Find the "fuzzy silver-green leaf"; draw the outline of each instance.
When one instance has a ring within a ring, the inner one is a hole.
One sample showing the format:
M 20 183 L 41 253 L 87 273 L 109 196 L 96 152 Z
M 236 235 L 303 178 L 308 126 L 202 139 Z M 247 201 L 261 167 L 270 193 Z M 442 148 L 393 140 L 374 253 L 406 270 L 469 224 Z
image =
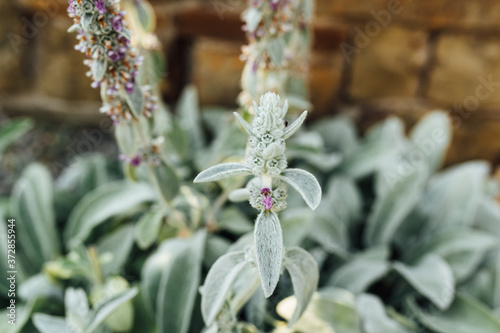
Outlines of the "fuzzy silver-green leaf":
M 304 170 L 300 169 L 287 169 L 278 177 L 289 184 L 296 190 L 299 192 L 309 207 L 313 210 L 317 208 L 321 201 L 322 191 L 319 183 L 315 177 L 310 173 Z
M 234 176 L 242 176 L 251 174 L 251 170 L 247 165 L 239 163 L 223 163 L 211 167 L 201 172 L 194 180 L 195 183 L 204 182 L 208 182 L 217 181 L 226 178 Z
M 277 285 L 281 271 L 282 260 L 283 256 L 283 245 L 282 232 L 279 219 L 275 213 L 262 211 L 257 218 L 255 226 L 255 245 L 257 262 L 263 290 L 266 297 L 270 297 L 273 293 Z

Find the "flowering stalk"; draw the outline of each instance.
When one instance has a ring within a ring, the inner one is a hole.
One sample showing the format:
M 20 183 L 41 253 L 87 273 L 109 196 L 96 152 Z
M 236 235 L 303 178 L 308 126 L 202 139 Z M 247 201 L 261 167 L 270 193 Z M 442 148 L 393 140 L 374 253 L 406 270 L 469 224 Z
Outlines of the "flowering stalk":
M 140 67 L 144 59 L 132 45 L 131 34 L 124 19 L 126 13 L 120 10 L 120 0 L 69 0 L 68 14 L 75 21 L 69 31 L 76 31 L 79 43 L 74 48 L 85 54 L 87 58 L 84 62 L 90 69 L 87 75 L 92 78 L 92 87 L 101 89 L 101 96 L 104 103 L 100 111 L 107 114 L 113 119 L 115 126 L 115 135 L 119 147 L 122 152 L 121 159 L 126 161 L 126 171 L 131 178 L 135 178 L 135 169 L 142 165 L 146 166 L 151 184 L 158 190 L 160 202 L 167 208 L 171 207 L 170 201 L 175 197 L 179 189 L 179 182 L 175 173 L 162 154 L 160 149 L 164 140 L 162 136 L 154 137 L 150 127 L 150 118 L 154 118 L 155 112 L 161 104 L 158 95 L 159 90 L 157 86 L 158 82 L 154 82 L 145 75 L 140 75 Z M 150 48 L 158 48 L 159 43 L 155 37 L 150 34 L 148 39 Z M 138 1 L 137 5 L 145 6 L 145 1 Z M 140 84 L 142 80 L 149 82 L 148 86 Z
M 302 109 L 310 107 L 305 80 L 307 76 L 311 39 L 311 20 L 313 9 L 313 0 L 249 0 L 249 6 L 242 16 L 245 22 L 244 29 L 247 34 L 249 45 L 243 47 L 241 57 L 246 63 L 243 73 L 241 82 L 243 90 L 239 97 L 239 103 L 245 109 L 252 110 L 252 101 L 257 100 L 266 92 L 271 91 L 288 98 L 292 105 Z
M 229 198 L 235 201 L 249 200 L 250 205 L 260 211 L 255 223 L 253 250 L 240 254 L 229 253 L 219 259 L 222 263 L 231 256 L 241 256 L 243 263 L 235 265 L 241 270 L 244 262 L 250 265 L 256 265 L 265 296 L 270 298 L 276 287 L 283 267 L 289 270 L 295 279 L 310 278 L 306 283 L 310 285 L 302 300 L 307 304 L 317 284 L 318 273 L 314 259 L 304 250 L 295 248 L 284 249 L 280 222 L 277 213 L 286 208 L 287 189 L 285 183 L 289 184 L 299 192 L 311 209 L 316 209 L 321 199 L 321 188 L 315 177 L 307 171 L 287 168 L 285 152 L 286 147 L 285 140 L 297 131 L 307 117 L 307 111 L 303 112 L 297 120 L 288 126 L 284 119 L 288 109 L 287 100 L 282 105 L 280 96 L 273 93 L 265 93 L 260 100 L 260 105 L 254 103 L 255 117 L 250 125 L 239 114 L 234 113 L 249 136 L 249 151 L 247 163 L 225 163 L 214 166 L 202 172 L 195 178 L 194 182 L 205 182 L 216 181 L 233 176 L 254 175 L 253 179 L 249 181 L 246 187 L 232 192 Z M 221 273 L 216 271 L 223 268 L 216 263 L 209 273 L 205 283 L 207 290 L 203 292 L 202 303 L 202 313 L 205 307 L 212 307 L 214 292 L 209 289 Z M 302 260 L 312 267 L 311 271 L 301 273 L 302 277 L 295 277 L 297 271 L 293 265 L 291 257 L 286 256 L 290 251 L 299 253 L 292 257 Z M 203 314 L 207 325 L 211 325 L 215 317 L 213 309 Z M 302 310 L 298 307 L 298 317 Z M 237 261 L 231 260 L 232 265 Z M 255 253 L 255 260 L 251 253 Z
M 125 12 L 119 10 L 119 1 L 111 0 L 69 0 L 68 14 L 74 20 L 74 24 L 68 31 L 77 31 L 77 38 L 80 42 L 74 47 L 88 57 L 84 62 L 91 70 L 86 74 L 92 78 L 92 87 L 96 88 L 100 87 L 104 105 L 100 110 L 119 122 L 121 118 L 130 119 L 134 113 L 137 117 L 139 112 L 147 110 L 135 109 L 136 105 L 130 105 L 127 101 L 127 96 L 134 93 L 142 95 L 142 90 L 136 82 L 140 65 L 143 59 L 137 53 L 130 43 L 130 32 L 126 27 L 124 19 Z

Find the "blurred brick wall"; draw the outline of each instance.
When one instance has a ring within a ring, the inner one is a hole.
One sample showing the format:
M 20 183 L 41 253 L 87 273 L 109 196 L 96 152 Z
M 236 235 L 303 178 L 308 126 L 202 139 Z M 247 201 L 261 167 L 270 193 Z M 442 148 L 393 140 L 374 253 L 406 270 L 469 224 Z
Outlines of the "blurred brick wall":
M 362 129 L 391 113 L 402 116 L 410 126 L 427 111 L 443 107 L 452 117 L 455 131 L 454 142 L 448 158 L 450 163 L 473 158 L 485 158 L 500 164 L 500 9 L 500 2 L 493 0 L 317 0 L 316 19 L 314 24 L 315 40 L 310 72 L 311 98 L 315 107 L 314 117 L 349 110 L 355 113 Z M 0 7 L 0 103 L 8 113 L 31 113 L 68 116 L 79 121 L 92 121 L 99 104 L 98 93 L 90 88 L 80 54 L 73 50 L 74 36 L 65 33 L 71 23 L 65 14 L 66 0 L 1 0 Z M 169 68 L 163 87 L 165 100 L 174 102 L 183 86 L 191 82 L 198 86 L 202 105 L 235 106 L 243 64 L 239 61 L 240 48 L 245 42 L 239 15 L 247 0 L 151 0 L 158 17 L 157 32 L 168 54 Z

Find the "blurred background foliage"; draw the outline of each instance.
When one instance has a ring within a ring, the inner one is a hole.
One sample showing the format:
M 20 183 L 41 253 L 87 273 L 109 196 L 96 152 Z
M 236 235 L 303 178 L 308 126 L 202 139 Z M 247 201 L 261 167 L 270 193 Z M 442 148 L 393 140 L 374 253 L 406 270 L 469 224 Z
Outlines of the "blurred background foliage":
M 476 104 L 472 99 L 485 81 L 500 82 L 500 38 L 498 34 L 500 18 L 500 4 L 494 0 L 474 1 L 427 0 L 423 1 L 349 0 L 318 0 L 315 9 L 313 53 L 310 65 L 309 85 L 315 118 L 347 111 L 353 113 L 357 124 L 363 131 L 372 124 L 391 115 L 399 115 L 409 128 L 426 113 L 437 107 L 446 109 L 452 117 L 454 129 L 453 142 L 447 156 L 447 164 L 478 158 L 490 160 L 496 167 L 500 162 L 500 143 L 496 138 L 499 131 L 500 90 L 497 84 L 486 87 L 490 95 Z M 80 55 L 73 51 L 74 37 L 65 32 L 72 23 L 66 14 L 67 0 L 16 0 L 1 2 L 0 7 L 0 104 L 2 113 L 11 116 L 27 114 L 64 123 L 99 126 L 99 93 L 89 87 Z M 175 103 L 185 85 L 192 83 L 198 88 L 201 106 L 236 106 L 243 63 L 239 58 L 246 38 L 241 26 L 240 12 L 246 7 L 246 0 L 151 0 L 157 19 L 155 30 L 167 56 L 168 66 L 160 72 L 162 94 L 167 103 Z M 349 46 L 358 48 L 350 57 L 344 56 L 343 49 Z M 383 13 L 394 7 L 395 13 L 386 18 Z M 486 90 L 480 88 L 480 93 L 484 95 Z
M 289 197 L 289 209 L 282 218 L 286 246 L 301 245 L 314 255 L 321 269 L 320 288 L 303 317 L 291 328 L 285 326 L 294 309 L 290 278 L 284 277 L 275 296 L 265 303 L 259 290 L 236 317 L 239 331 L 367 333 L 435 332 L 440 333 L 499 333 L 500 325 L 499 181 L 492 176 L 499 160 L 499 93 L 494 86 L 489 97 L 466 115 L 460 105 L 475 97 L 482 78 L 497 80 L 500 48 L 496 2 L 401 2 L 402 11 L 350 61 L 342 54 L 341 43 L 355 45 L 356 27 L 364 28 L 388 3 L 384 1 L 335 1 L 318 1 L 314 53 L 311 65 L 310 89 L 316 120 L 290 142 L 287 153 L 292 163 L 316 174 L 325 192 L 321 208 L 311 214 L 293 194 Z M 18 284 L 19 290 L 18 331 L 58 332 L 64 327 L 83 332 L 201 332 L 204 326 L 199 311 L 198 290 L 208 270 L 222 253 L 243 248 L 248 241 L 254 215 L 242 205 L 223 205 L 229 190 L 239 185 L 231 182 L 192 187 L 192 177 L 207 166 L 241 157 L 245 150 L 245 140 L 229 113 L 236 104 L 242 65 L 238 58 L 243 40 L 238 17 L 244 1 L 152 1 L 159 20 L 156 30 L 167 52 L 169 65 L 161 77 L 162 95 L 175 112 L 167 128 L 160 128 L 165 137 L 168 156 L 178 176 L 172 210 L 163 212 L 152 189 L 140 181 L 146 178 L 140 168 L 133 174 L 119 159 L 109 120 L 98 117 L 99 97 L 88 85 L 80 55 L 72 51 L 73 36 L 66 34 L 65 1 L 21 1 L 0 3 L 2 31 L 22 33 L 28 21 L 43 12 L 51 18 L 15 49 L 10 38 L 0 45 L 2 118 L 0 134 L 2 220 L 16 216 L 20 243 Z M 2 277 L 0 286 L 2 303 L 8 287 Z M 445 108 L 447 112 L 428 113 L 437 106 Z M 200 123 L 185 122 L 199 113 Z M 477 161 L 454 163 L 480 157 L 490 162 Z M 198 146 L 200 132 L 208 138 Z M 245 283 L 245 275 L 235 285 Z

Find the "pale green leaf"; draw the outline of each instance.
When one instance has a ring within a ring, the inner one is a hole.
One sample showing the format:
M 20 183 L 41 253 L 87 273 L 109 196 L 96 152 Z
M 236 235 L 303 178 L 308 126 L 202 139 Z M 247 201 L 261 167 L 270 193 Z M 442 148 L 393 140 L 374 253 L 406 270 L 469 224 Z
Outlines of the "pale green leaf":
M 310 238 L 319 243 L 328 253 L 337 255 L 341 258 L 347 258 L 349 255 L 348 251 L 349 245 L 349 241 L 348 234 L 343 221 L 336 219 L 336 211 L 330 216 L 323 213 L 321 214 L 317 214 L 308 220 L 312 220 L 312 227 L 308 228 Z
M 329 280 L 327 285 L 343 288 L 350 291 L 355 294 L 359 294 L 366 291 L 371 285 L 386 275 L 390 269 L 390 265 L 387 260 L 388 249 L 385 246 L 380 248 L 373 248 L 359 255 L 336 270 Z
M 286 45 L 283 39 L 279 37 L 271 39 L 267 43 L 267 50 L 272 62 L 276 67 L 280 67 L 281 66 L 284 59 Z
M 248 32 L 249 31 L 253 31 L 256 29 L 260 22 L 262 18 L 262 12 L 257 9 L 253 7 L 249 7 L 242 15 L 242 18 L 245 20 Z
M 352 120 L 345 116 L 342 115 L 334 118 L 327 118 L 315 123 L 312 127 L 315 131 L 321 135 L 327 148 L 337 152 L 346 153 L 354 151 L 358 145 L 358 136 L 356 127 Z
M 93 309 L 90 317 L 90 321 L 89 325 L 86 329 L 85 333 L 91 333 L 95 331 L 104 321 L 118 309 L 123 305 L 133 299 L 138 293 L 138 288 L 132 288 L 128 290 L 112 296 L 104 301 L 97 304 L 95 308 Z
M 165 201 L 170 202 L 176 197 L 179 192 L 180 186 L 180 181 L 178 176 L 176 172 L 171 165 L 163 161 L 162 160 L 158 166 L 153 166 L 153 171 L 158 183 L 161 194 Z
M 135 229 L 135 238 L 138 246 L 143 250 L 148 248 L 157 240 L 158 236 L 165 214 L 163 211 L 151 211 L 145 213 L 137 223 Z
M 88 302 L 87 297 L 84 290 L 80 289 L 68 288 L 66 291 L 64 305 L 65 303 L 66 321 L 70 327 L 77 329 L 81 332 L 84 331 L 88 323 L 87 323 L 89 312 L 89 306 Z
M 24 170 L 19 180 L 15 183 L 10 202 L 10 209 L 11 213 L 16 219 L 15 228 L 20 230 L 17 234 L 20 243 L 24 244 L 22 249 L 28 258 L 24 258 L 31 264 L 32 269 L 39 270 L 43 262 L 55 259 L 59 254 L 60 245 L 56 225 L 53 198 L 53 185 L 51 176 L 48 170 L 40 164 L 32 164 Z
M 74 331 L 66 324 L 65 318 L 61 317 L 57 317 L 41 313 L 35 313 L 33 316 L 33 322 L 36 328 L 42 333 L 56 333 L 54 332 L 63 333 L 70 333 Z
M 336 224 L 341 223 L 349 229 L 352 229 L 362 213 L 362 201 L 361 194 L 353 180 L 346 177 L 332 177 L 328 183 L 327 190 L 324 200 L 329 209 L 325 211 L 332 217 L 332 223 Z
M 124 98 L 133 114 L 137 117 L 141 117 L 143 111 L 144 103 L 144 94 L 142 88 L 138 82 L 135 82 L 133 86 L 133 92 L 130 94 L 124 91 L 123 92 Z
M 386 314 L 383 302 L 378 297 L 368 294 L 363 294 L 357 297 L 357 308 L 361 318 L 363 328 L 365 333 L 409 333 L 409 331 L 403 327 L 397 322 L 393 320 Z
M 201 269 L 205 246 L 206 231 L 199 231 L 190 238 L 181 241 L 181 250 L 171 257 L 168 265 L 164 265 L 162 274 L 157 291 L 156 308 L 156 320 L 158 333 L 168 333 L 173 332 L 186 333 L 189 329 L 200 282 Z
M 220 216 L 217 220 L 217 227 L 221 229 L 221 230 L 225 230 L 235 234 L 240 235 L 249 232 L 253 230 L 253 223 L 243 214 L 237 209 L 233 207 L 228 208 L 223 210 Z
M 234 114 L 236 118 L 240 123 L 248 135 L 253 135 L 253 130 L 251 125 L 243 118 L 236 112 L 232 113 Z
M 62 286 L 56 283 L 55 281 L 49 280 L 48 276 L 42 272 L 38 274 L 30 277 L 21 283 L 19 286 L 17 295 L 23 300 L 27 302 L 33 301 L 39 298 L 63 299 L 63 291 Z
M 484 198 L 480 204 L 477 213 L 475 217 L 474 225 L 483 230 L 493 233 L 499 237 L 500 237 L 500 204 L 496 200 L 488 198 Z
M 106 58 L 102 57 L 104 58 L 97 59 L 92 62 L 91 72 L 92 72 L 93 79 L 96 81 L 101 81 L 106 73 L 107 67 L 107 65 Z
M 315 293 L 308 307 L 300 319 L 293 325 L 291 329 L 284 332 L 298 332 L 333 333 L 361 333 L 360 323 L 360 319 L 356 309 L 355 297 L 350 292 L 340 289 L 330 287 L 322 289 L 317 293 Z M 292 296 L 285 299 L 278 304 L 277 309 L 278 314 L 284 318 L 290 321 L 297 303 L 296 297 Z
M 183 91 L 177 105 L 176 112 L 180 119 L 182 127 L 185 128 L 189 136 L 191 144 L 195 149 L 201 148 L 205 142 L 204 133 L 201 125 L 200 114 L 198 103 L 198 94 L 196 89 L 193 85 L 189 85 Z
M 258 271 L 253 264 L 250 264 L 245 266 L 235 280 L 232 287 L 232 296 L 230 300 L 231 309 L 236 313 L 245 306 L 245 312 L 249 315 L 249 307 L 254 306 L 258 306 L 264 313 L 255 316 L 262 318 L 265 312 L 265 307 L 267 300 L 262 290 Z M 258 300 L 258 304 L 254 303 Z M 251 260 L 255 259 L 253 256 Z M 249 260 L 247 257 L 247 263 Z M 261 306 L 263 303 L 264 307 Z M 260 319 L 257 320 L 258 323 Z M 251 321 L 255 323 L 257 322 Z
M 457 281 L 462 281 L 475 271 L 487 252 L 498 245 L 498 240 L 493 236 L 483 232 L 478 231 L 458 229 L 438 233 L 423 239 L 422 241 L 409 248 L 404 251 L 404 257 L 407 262 L 415 262 L 429 253 L 434 253 L 442 257 L 451 267 Z
M 29 301 L 26 305 L 18 303 L 16 303 L 15 308 L 15 314 L 12 314 L 10 310 L 6 306 L 5 309 L 0 311 L 0 317 L 5 319 L 2 321 L 0 321 L 0 332 L 11 333 L 19 333 L 27 331 L 25 327 L 30 320 L 30 319 L 34 319 L 32 313 L 34 309 L 38 302 L 36 301 Z M 14 322 L 14 315 L 15 317 L 15 325 Z M 47 332 L 46 330 L 41 333 Z M 65 333 L 71 333 L 69 332 L 62 332 Z
M 195 183 L 200 182 L 208 182 L 217 181 L 226 178 L 234 176 L 240 176 L 247 175 L 251 174 L 251 170 L 247 165 L 239 163 L 223 163 L 211 167 L 201 172 L 194 180 Z
M 307 116 L 308 112 L 306 111 L 304 111 L 299 117 L 299 118 L 292 123 L 292 124 L 288 126 L 284 134 L 283 138 L 286 139 L 293 135 L 301 126 L 305 120 Z
M 499 308 L 500 308 L 500 250 L 497 250 L 496 256 L 496 260 L 494 262 L 494 269 L 492 273 L 494 277 L 493 286 L 493 293 L 492 302 L 494 307 Z M 500 319 L 500 316 L 497 317 Z
M 86 239 L 94 228 L 105 221 L 109 218 L 124 213 L 124 211 L 132 208 L 138 205 L 155 199 L 156 195 L 152 188 L 147 184 L 141 183 L 134 183 L 116 182 L 108 184 L 102 186 L 89 193 L 78 203 L 69 216 L 64 235 L 69 247 L 73 248 L 78 244 Z
M 294 294 L 297 300 L 297 306 L 289 322 L 289 326 L 291 326 L 298 320 L 305 310 L 310 302 L 314 292 L 316 291 L 319 280 L 319 273 L 318 266 L 315 260 L 308 252 L 301 248 L 297 247 L 294 247 L 287 250 L 283 262 L 283 264 L 289 273 L 293 284 Z
M 220 236 L 215 235 L 211 235 L 207 237 L 205 253 L 203 260 L 204 267 L 209 268 L 213 266 L 215 262 L 227 252 L 231 244 L 231 242 L 225 238 Z
M 81 23 L 82 27 L 84 30 L 88 30 L 89 29 L 89 25 L 94 22 L 94 18 L 92 14 L 86 13 L 81 18 Z
M 447 309 L 453 301 L 455 290 L 455 281 L 452 270 L 446 262 L 440 257 L 433 254 L 428 254 L 414 266 L 408 266 L 397 261 L 394 265 L 394 269 L 406 279 L 410 285 L 411 285 L 424 296 L 430 300 L 442 310 Z
M 439 333 L 496 333 L 500 332 L 500 320 L 494 316 L 492 312 L 482 304 L 468 296 L 459 294 L 449 309 L 443 312 L 429 312 L 419 309 L 415 302 L 410 300 L 409 303 L 411 310 L 415 313 L 422 324 L 434 332 Z
M 156 25 L 156 16 L 153 8 L 148 1 L 139 1 L 134 3 L 137 14 L 139 20 L 141 25 L 145 32 L 149 33 L 153 33 L 155 29 Z
M 485 162 L 467 162 L 451 168 L 442 173 L 435 176 L 429 182 L 429 187 L 419 204 L 419 208 L 428 218 L 424 227 L 425 232 L 430 233 L 437 229 L 462 227 L 472 225 L 480 204 L 484 197 L 484 188 L 489 171 L 489 165 Z
M 245 252 L 241 251 L 237 252 L 231 252 L 219 258 L 211 268 L 208 274 L 202 289 L 202 297 L 201 308 L 204 321 L 207 326 L 211 325 L 220 311 L 227 297 L 233 283 L 237 276 L 247 264 L 245 260 Z
M 120 273 L 126 262 L 132 249 L 134 240 L 134 228 L 132 224 L 126 224 L 115 231 L 106 235 L 106 236 L 99 240 L 96 247 L 99 255 L 103 256 L 111 254 L 111 261 L 103 263 L 101 268 L 102 273 L 105 277 L 115 273 Z
M 283 242 L 285 247 L 299 246 L 313 228 L 311 228 L 311 224 L 313 223 L 314 213 L 309 209 L 305 207 L 299 207 L 295 208 L 292 206 L 282 212 L 280 219 L 280 223 L 282 227 L 283 235 Z
M 136 134 L 134 130 L 134 126 L 128 121 L 122 120 L 116 125 L 115 130 L 115 135 L 116 141 L 119 147 L 121 152 L 122 152 L 129 157 L 133 157 L 137 154 L 138 146 L 136 136 Z
M 401 224 L 417 203 L 427 176 L 427 169 L 419 169 L 397 182 L 388 190 L 382 195 L 378 196 L 375 201 L 371 212 L 368 218 L 364 238 L 365 244 L 370 245 L 381 245 L 390 243 L 394 235 Z
M 392 117 L 379 124 L 370 130 L 364 139 L 362 144 L 357 145 L 355 149 L 346 151 L 346 155 L 342 163 L 341 168 L 346 174 L 356 178 L 362 178 L 372 173 L 377 170 L 382 169 L 396 156 L 407 148 L 407 140 L 404 136 L 404 127 L 402 121 Z
M 304 170 L 298 169 L 287 169 L 278 177 L 281 179 L 291 185 L 294 189 L 298 191 L 311 209 L 316 209 L 320 203 L 322 194 L 321 188 L 316 178 L 310 173 Z
M 412 130 L 410 134 L 410 138 L 415 144 L 417 148 L 411 153 L 417 154 L 417 152 L 425 156 L 424 158 L 428 164 L 430 172 L 436 172 L 444 160 L 445 154 L 451 141 L 451 122 L 446 112 L 439 111 L 437 112 L 433 112 L 423 117 L 419 122 Z
M 262 211 L 257 218 L 256 222 L 254 236 L 257 262 L 263 290 L 266 297 L 270 297 L 274 291 L 279 280 L 281 270 L 283 251 L 283 245 L 282 232 L 279 219 L 275 213 Z

